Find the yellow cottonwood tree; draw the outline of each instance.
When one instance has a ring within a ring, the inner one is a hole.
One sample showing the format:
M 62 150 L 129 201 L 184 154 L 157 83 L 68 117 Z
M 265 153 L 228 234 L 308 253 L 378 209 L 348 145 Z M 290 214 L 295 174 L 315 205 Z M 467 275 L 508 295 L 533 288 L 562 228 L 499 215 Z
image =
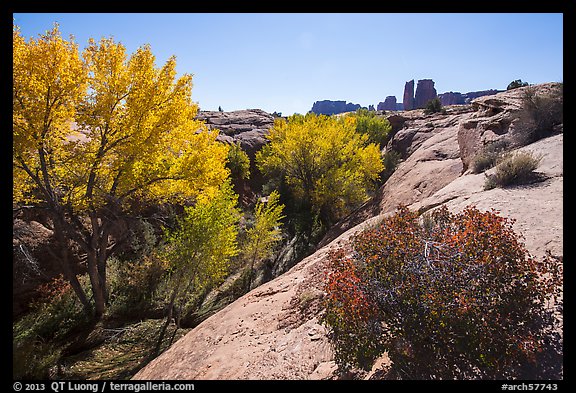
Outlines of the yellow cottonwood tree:
M 91 40 L 81 56 L 72 37 L 65 41 L 56 26 L 36 39 L 24 40 L 17 25 L 13 30 L 13 193 L 15 202 L 24 202 L 45 208 L 49 212 L 57 239 L 62 246 L 58 251 L 63 272 L 87 309 L 91 307 L 68 261 L 68 246 L 72 241 L 85 253 L 94 301 L 95 317 L 100 318 L 104 311 L 107 298 L 106 285 L 106 262 L 120 244 L 110 236 L 114 223 L 134 201 L 155 202 L 181 202 L 194 199 L 199 195 L 214 195 L 230 173 L 225 167 L 228 147 L 215 141 L 218 131 L 209 131 L 204 124 L 194 119 L 198 108 L 191 100 L 192 78 L 190 74 L 176 78 L 176 61 L 173 56 L 161 67 L 155 66 L 155 58 L 149 46 L 144 46 L 128 57 L 125 46 L 110 39 Z
M 243 248 L 243 252 L 249 264 L 249 275 L 247 289 L 251 289 L 255 266 L 259 262 L 273 255 L 275 245 L 282 240 L 281 221 L 285 216 L 281 214 L 285 206 L 279 203 L 280 195 L 277 191 L 273 191 L 268 197 L 266 202 L 259 200 L 255 206 L 254 217 L 254 223 L 246 232 L 246 241 Z
M 167 237 L 168 243 L 162 256 L 167 260 L 171 276 L 171 284 L 169 299 L 166 305 L 167 313 L 166 319 L 161 329 L 155 349 L 155 355 L 159 352 L 166 330 L 172 320 L 176 305 L 179 304 L 179 311 L 175 319 L 177 330 L 180 326 L 180 321 L 188 293 L 199 293 L 221 283 L 228 273 L 231 258 L 238 254 L 237 242 L 238 224 L 241 214 L 237 206 L 238 195 L 234 193 L 230 180 L 222 184 L 217 193 L 212 198 L 199 197 L 197 203 L 193 206 L 185 208 L 185 213 L 179 221 L 176 229 L 168 232 Z
M 384 169 L 378 146 L 368 143 L 368 135 L 356 132 L 356 118 L 351 116 L 339 118 L 310 113 L 306 115 L 294 115 L 285 120 L 277 119 L 267 138 L 271 141 L 256 154 L 256 161 L 259 169 L 266 175 L 281 178 L 297 200 L 302 202 L 304 207 L 310 210 L 313 215 L 317 215 L 324 224 L 329 225 L 350 211 L 353 206 L 367 199 L 367 191 L 378 178 L 380 172 Z

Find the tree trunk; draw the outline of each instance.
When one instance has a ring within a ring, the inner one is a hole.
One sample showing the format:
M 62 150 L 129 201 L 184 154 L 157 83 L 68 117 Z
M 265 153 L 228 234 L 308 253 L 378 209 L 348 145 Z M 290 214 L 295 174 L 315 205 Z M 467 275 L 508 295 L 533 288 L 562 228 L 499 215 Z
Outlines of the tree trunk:
M 171 295 L 168 307 L 166 320 L 162 327 L 160 331 L 159 337 L 152 356 L 156 356 L 159 354 L 164 337 L 167 329 L 172 319 L 173 315 L 173 311 L 175 302 L 180 286 L 182 278 L 182 273 L 180 273 L 177 280 L 176 284 Z
M 84 312 L 88 315 L 90 315 L 92 311 L 91 305 L 74 271 L 74 267 L 70 265 L 69 256 L 68 242 L 64 234 L 60 218 L 53 215 L 53 219 L 54 233 L 58 242 L 60 245 L 60 257 L 56 257 L 60 264 L 64 277 L 69 281 L 72 288 L 83 306 Z
M 174 339 L 177 332 L 180 327 L 181 320 L 182 316 L 182 312 L 183 308 L 182 305 L 181 305 L 175 317 L 175 328 L 170 339 L 169 344 L 170 345 L 172 345 Z
M 107 286 L 107 261 L 108 257 L 107 253 L 108 239 L 108 235 L 106 234 L 99 240 L 99 244 L 97 256 L 97 268 L 100 279 L 100 282 L 102 287 L 105 304 L 109 304 L 109 294 Z
M 252 284 L 254 272 L 254 267 L 256 259 L 256 255 L 254 255 L 251 261 L 250 267 L 249 270 L 249 274 L 247 288 L 247 292 L 250 292 Z
M 103 284 L 98 270 L 97 261 L 97 254 L 95 250 L 90 250 L 88 253 L 87 263 L 88 265 L 88 273 L 90 278 L 93 295 L 95 304 L 94 317 L 97 321 L 101 319 L 104 313 L 105 309 L 105 298 Z
M 100 320 L 104 313 L 106 305 L 106 299 L 105 276 L 102 276 L 100 266 L 102 263 L 100 259 L 104 258 L 103 264 L 106 262 L 105 258 L 106 248 L 102 252 L 100 249 L 103 241 L 101 232 L 103 228 L 99 225 L 99 221 L 95 211 L 91 211 L 89 214 L 91 225 L 91 237 L 88 246 L 87 258 L 88 272 L 90 278 L 95 306 L 95 320 Z

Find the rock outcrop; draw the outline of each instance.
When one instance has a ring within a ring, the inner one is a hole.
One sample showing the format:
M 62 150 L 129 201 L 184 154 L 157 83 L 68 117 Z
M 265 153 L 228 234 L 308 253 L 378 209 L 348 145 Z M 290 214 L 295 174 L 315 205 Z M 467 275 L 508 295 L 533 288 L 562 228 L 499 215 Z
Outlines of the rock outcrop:
M 550 113 L 543 113 L 539 115 L 527 109 L 524 103 L 526 92 L 534 87 L 524 87 L 506 91 L 496 95 L 482 96 L 472 101 L 472 106 L 475 110 L 474 115 L 467 120 L 460 123 L 458 138 L 464 170 L 467 169 L 475 153 L 485 145 L 498 140 L 504 140 L 512 146 L 520 146 L 525 144 L 526 135 L 530 135 L 537 127 L 535 116 L 550 116 Z M 556 97 L 558 106 L 562 107 L 562 92 L 560 83 L 549 83 L 539 85 L 537 91 L 540 96 Z
M 397 110 L 397 104 L 396 97 L 394 96 L 387 96 L 384 102 L 380 102 L 377 106 L 377 110 L 386 110 L 393 111 Z
M 538 258 L 548 251 L 559 257 L 563 257 L 563 137 L 561 124 L 554 128 L 560 132 L 530 144 L 512 148 L 531 151 L 542 156 L 539 171 L 543 180 L 533 184 L 502 189 L 483 190 L 484 174 L 474 174 L 466 168 L 466 160 L 479 151 L 484 141 L 499 137 L 516 135 L 528 131 L 532 123 L 525 117 L 520 96 L 516 90 L 474 100 L 472 105 L 449 108 L 446 114 L 425 115 L 422 110 L 405 113 L 394 121 L 398 129 L 386 148 L 401 150 L 403 159 L 393 174 L 373 198 L 340 224 L 320 248 L 284 274 L 250 292 L 200 324 L 135 375 L 134 379 L 336 379 L 336 367 L 325 327 L 319 321 L 322 309 L 324 270 L 328 253 L 348 241 L 352 235 L 376 223 L 402 203 L 422 212 L 446 205 L 453 211 L 458 211 L 471 204 L 485 211 L 495 207 L 503 216 L 515 219 L 514 229 L 524 237 L 526 249 Z M 537 86 L 542 91 L 557 89 L 557 83 Z
M 404 110 L 411 110 L 415 108 L 414 101 L 414 80 L 413 80 L 406 82 L 405 85 L 403 97 L 403 106 Z
M 414 108 L 425 108 L 427 103 L 431 100 L 437 97 L 437 92 L 434 86 L 434 81 L 430 79 L 422 79 L 424 80 L 419 80 L 417 85 L 414 102 Z
M 27 217 L 27 212 L 21 210 L 13 220 L 13 263 L 12 306 L 13 318 L 17 318 L 29 309 L 29 304 L 39 296 L 36 290 L 40 284 L 45 284 L 59 275 L 60 270 L 58 265 L 50 253 L 50 247 L 57 243 L 53 231 L 38 221 L 45 221 L 35 217 Z
M 221 131 L 218 140 L 228 143 L 233 143 L 240 142 L 241 146 L 252 159 L 256 152 L 267 142 L 266 137 L 274 123 L 274 116 L 260 109 L 248 109 L 228 112 L 212 111 L 200 111 L 196 119 L 203 120 L 211 129 L 216 128 Z
M 220 133 L 217 138 L 218 141 L 231 144 L 239 143 L 242 149 L 246 152 L 250 159 L 250 177 L 248 180 L 240 179 L 234 179 L 234 189 L 239 195 L 239 199 L 242 205 L 246 206 L 254 202 L 256 197 L 264 182 L 263 178 L 255 163 L 255 154 L 259 150 L 268 142 L 267 136 L 274 123 L 275 116 L 260 109 L 247 109 L 227 112 L 213 111 L 200 111 L 197 116 L 197 119 L 204 121 L 210 129 L 219 129 Z

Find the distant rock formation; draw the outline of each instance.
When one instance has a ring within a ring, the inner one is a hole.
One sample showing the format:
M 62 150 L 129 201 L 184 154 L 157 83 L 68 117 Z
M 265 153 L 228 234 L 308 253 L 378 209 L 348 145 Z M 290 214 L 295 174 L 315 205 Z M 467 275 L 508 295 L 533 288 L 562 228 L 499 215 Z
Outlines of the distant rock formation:
M 452 105 L 458 105 L 463 104 L 465 103 L 465 99 L 462 93 L 458 92 L 450 92 L 452 91 L 444 93 L 437 95 L 440 100 L 443 106 Z
M 422 80 L 418 80 L 415 96 L 414 104 L 414 108 L 425 108 L 427 103 L 431 100 L 437 97 L 437 92 L 434 86 L 434 81 L 431 79 L 424 79 Z
M 403 102 L 398 103 L 395 96 L 387 96 L 385 100 L 377 105 L 377 110 L 387 110 L 391 111 L 400 110 L 410 110 L 424 108 L 429 100 L 439 97 L 443 106 L 450 105 L 458 105 L 469 104 L 473 99 L 488 95 L 492 95 L 505 91 L 494 89 L 464 93 L 450 91 L 438 95 L 434 86 L 435 82 L 431 79 L 422 79 L 417 82 L 416 93 L 414 90 L 414 79 L 405 83 L 403 98 Z
M 406 110 L 410 110 L 415 109 L 414 102 L 414 80 L 413 80 L 406 82 L 404 90 L 403 101 L 403 109 Z
M 469 92 L 464 94 L 465 103 L 467 104 L 471 102 L 471 100 L 472 100 L 479 97 L 490 95 L 494 95 L 501 92 L 503 92 L 506 90 L 501 90 L 491 89 L 489 90 L 479 91 L 473 92 Z
M 387 96 L 384 102 L 382 102 L 378 103 L 377 108 L 379 110 L 397 110 L 397 106 L 396 97 L 394 96 Z
M 443 106 L 450 105 L 458 105 L 469 104 L 471 100 L 480 97 L 489 95 L 493 95 L 505 91 L 501 90 L 492 89 L 488 90 L 478 91 L 465 93 L 463 94 L 459 92 L 448 92 L 437 95 L 440 99 Z
M 310 112 L 317 114 L 332 115 L 347 112 L 352 112 L 357 110 L 361 108 L 361 105 L 357 104 L 350 103 L 346 103 L 346 101 L 339 101 L 323 100 L 323 101 L 315 101 Z

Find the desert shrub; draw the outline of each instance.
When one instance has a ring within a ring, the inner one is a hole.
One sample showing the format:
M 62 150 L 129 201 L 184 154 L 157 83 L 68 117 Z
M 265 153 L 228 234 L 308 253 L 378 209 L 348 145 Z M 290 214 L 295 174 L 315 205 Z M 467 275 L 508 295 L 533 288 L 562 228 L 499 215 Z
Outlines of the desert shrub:
M 88 322 L 84 313 L 82 306 L 74 294 L 68 282 L 60 276 L 39 287 L 40 300 L 32 305 L 32 310 L 13 324 L 13 379 L 47 379 L 60 358 L 62 349 L 61 344 L 71 331 Z M 85 279 L 81 281 L 85 288 L 89 287 Z
M 524 90 L 522 97 L 522 101 L 524 110 L 534 123 L 534 127 L 529 129 L 529 132 L 523 134 L 523 139 L 522 144 L 528 144 L 552 135 L 555 133 L 554 126 L 563 122 L 563 84 L 553 88 L 548 92 L 539 92 L 535 87 L 529 87 Z
M 430 100 L 426 103 L 425 109 L 425 113 L 429 114 L 434 113 L 443 113 L 443 109 L 442 104 L 439 98 L 437 97 Z
M 401 206 L 395 214 L 387 218 L 376 228 L 364 231 L 352 238 L 350 250 L 333 251 L 329 257 L 329 269 L 326 285 L 326 311 L 322 318 L 329 327 L 337 364 L 343 370 L 359 367 L 369 369 L 377 357 L 386 350 L 393 364 L 387 378 L 416 379 L 461 379 L 558 378 L 561 366 L 561 344 L 559 335 L 554 332 L 554 310 L 547 303 L 560 294 L 562 276 L 561 265 L 551 257 L 538 260 L 529 255 L 512 228 L 513 221 L 500 216 L 494 211 L 482 212 L 471 206 L 460 213 L 452 214 L 444 207 L 432 212 L 424 226 L 417 213 Z
M 502 156 L 505 151 L 509 145 L 509 143 L 502 139 L 500 139 L 484 146 L 473 158 L 471 164 L 471 168 L 473 173 L 480 173 L 495 166 Z
M 487 175 L 484 187 L 485 191 L 497 187 L 505 187 L 515 185 L 521 185 L 530 183 L 539 178 L 535 171 L 541 161 L 542 157 L 537 157 L 529 152 L 517 152 L 517 153 L 509 155 L 505 158 L 497 165 L 493 174 Z
M 111 258 L 109 269 L 109 277 L 111 309 L 110 313 L 116 316 L 133 317 L 142 316 L 148 311 L 157 307 L 161 297 L 155 296 L 158 289 L 166 278 L 168 266 L 165 260 L 158 257 L 155 252 L 151 252 L 146 255 L 130 260 L 120 260 L 116 258 Z

